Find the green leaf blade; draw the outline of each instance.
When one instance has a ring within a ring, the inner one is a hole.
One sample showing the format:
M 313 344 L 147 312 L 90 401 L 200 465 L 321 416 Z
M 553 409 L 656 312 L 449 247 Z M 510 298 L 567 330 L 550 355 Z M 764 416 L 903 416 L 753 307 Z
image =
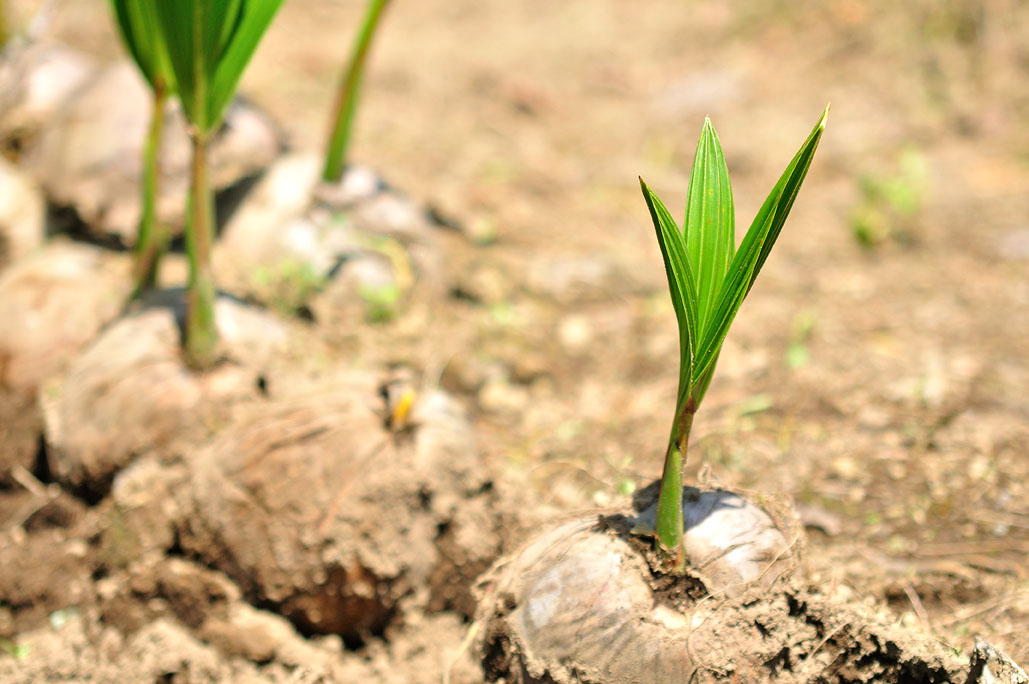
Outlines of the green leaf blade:
M 720 142 L 710 119 L 706 118 L 698 144 L 688 188 L 684 225 L 687 253 L 695 274 L 698 305 L 697 326 L 701 336 L 706 329 L 722 283 L 735 250 L 734 223 L 734 208 L 728 172 Z
M 284 0 L 160 0 L 156 5 L 161 32 L 165 39 L 184 110 L 191 124 L 202 134 L 208 133 L 220 123 L 223 114 L 256 47 Z
M 758 212 L 733 259 L 723 282 L 716 304 L 697 350 L 693 370 L 693 380 L 699 379 L 712 370 L 729 328 L 740 306 L 752 287 L 755 279 L 780 233 L 809 168 L 827 121 L 828 107 L 788 166 Z
M 662 254 L 671 295 L 679 326 L 680 356 L 679 388 L 676 403 L 681 404 L 688 391 L 694 359 L 694 349 L 698 338 L 697 319 L 697 299 L 695 279 L 686 250 L 685 240 L 674 219 L 663 203 L 640 178 L 642 191 L 654 224 Z M 677 404 L 676 415 L 680 412 Z
M 194 40 L 201 16 L 200 2 L 193 1 L 175 0 L 174 2 L 164 1 L 156 2 L 156 14 L 160 31 L 166 45 L 170 64 L 174 73 L 180 99 L 187 119 L 197 126 L 203 110 L 203 90 L 201 81 L 205 76 L 204 64 L 197 62 L 200 58 L 199 41 Z
M 771 196 L 782 186 L 772 220 L 748 285 L 748 292 L 761 269 L 781 231 L 808 171 L 827 123 L 829 108 L 828 104 L 817 123 L 780 178 L 772 192 L 755 219 L 755 224 L 766 206 L 771 206 Z
M 221 52 L 213 73 L 209 105 L 207 116 L 210 121 L 220 121 L 222 115 L 232 98 L 244 71 L 260 41 L 282 4 L 285 0 L 236 0 L 242 2 L 239 17 Z
M 165 43 L 157 18 L 156 0 L 111 0 L 112 9 L 125 47 L 152 90 L 162 89 L 166 93 L 174 88 L 174 76 Z

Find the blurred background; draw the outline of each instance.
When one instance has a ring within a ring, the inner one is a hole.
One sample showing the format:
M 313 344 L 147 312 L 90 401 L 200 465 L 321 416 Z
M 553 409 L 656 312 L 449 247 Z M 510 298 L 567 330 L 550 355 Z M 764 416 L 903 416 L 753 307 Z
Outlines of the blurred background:
M 902 622 L 921 623 L 952 642 L 983 634 L 1023 663 L 1029 660 L 1029 71 L 1029 4 L 1020 0 L 827 0 L 823 2 L 636 0 L 419 0 L 396 0 L 389 10 L 370 57 L 351 156 L 466 233 L 448 252 L 447 302 L 416 323 L 399 321 L 367 333 L 375 343 L 350 340 L 356 359 L 387 338 L 390 358 L 433 370 L 472 407 L 482 446 L 494 468 L 521 478 L 558 507 L 610 506 L 658 476 L 676 391 L 677 337 L 658 249 L 636 178 L 641 175 L 679 217 L 703 117 L 710 116 L 722 140 L 733 183 L 739 236 L 828 101 L 833 103 L 827 131 L 787 227 L 726 343 L 712 387 L 696 422 L 688 469 L 693 479 L 793 497 L 809 532 L 808 555 L 816 581 L 841 583 L 886 600 Z M 295 149 L 320 149 L 327 134 L 329 104 L 364 4 L 350 0 L 289 0 L 269 30 L 242 82 L 241 93 L 273 116 Z M 4 27 L 12 36 L 30 27 L 108 61 L 123 58 L 106 3 L 99 0 L 8 1 Z

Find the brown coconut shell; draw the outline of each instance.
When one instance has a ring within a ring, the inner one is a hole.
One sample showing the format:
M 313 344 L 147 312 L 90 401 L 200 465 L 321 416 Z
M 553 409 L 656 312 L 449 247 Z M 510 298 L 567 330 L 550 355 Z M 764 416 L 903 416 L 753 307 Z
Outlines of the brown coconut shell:
M 512 684 L 547 683 L 638 684 L 678 682 L 925 682 L 964 681 L 966 670 L 952 652 L 925 635 L 897 630 L 882 623 L 860 606 L 822 595 L 816 587 L 808 587 L 792 568 L 790 540 L 763 510 L 731 493 L 685 491 L 687 573 L 683 578 L 666 574 L 662 559 L 652 554 L 650 541 L 634 535 L 631 530 L 650 524 L 640 515 L 579 519 L 550 530 L 495 566 L 482 581 L 477 648 L 487 680 Z

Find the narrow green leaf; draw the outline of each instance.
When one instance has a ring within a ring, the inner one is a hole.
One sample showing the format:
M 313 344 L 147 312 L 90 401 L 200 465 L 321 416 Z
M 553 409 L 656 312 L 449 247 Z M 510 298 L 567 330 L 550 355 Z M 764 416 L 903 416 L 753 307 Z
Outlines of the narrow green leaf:
M 719 293 L 716 305 L 697 350 L 693 368 L 693 381 L 697 380 L 712 369 L 728 330 L 743 300 L 749 292 L 758 273 L 781 230 L 807 172 L 826 123 L 828 107 L 761 207 L 733 259 Z
M 165 38 L 171 63 L 179 88 L 180 96 L 187 118 L 202 133 L 207 133 L 217 126 L 258 43 L 284 0 L 161 0 L 157 5 L 157 14 L 162 34 Z
M 653 193 L 641 178 L 641 188 L 654 224 L 662 254 L 672 299 L 679 326 L 680 350 L 680 371 L 677 404 L 688 394 L 697 337 L 697 297 L 694 277 L 686 251 L 685 241 L 676 222 L 660 199 Z M 678 404 L 675 415 L 679 413 Z
M 696 277 L 698 308 L 697 328 L 703 336 L 722 282 L 735 250 L 733 199 L 728 172 L 720 142 L 709 118 L 706 117 L 698 144 L 688 187 L 684 225 L 687 253 Z
M 718 353 L 716 353 L 715 358 L 704 373 L 693 379 L 691 383 L 690 394 L 694 401 L 694 404 L 699 407 L 707 391 L 713 377 L 718 358 Z
M 163 36 L 185 114 L 188 120 L 196 126 L 201 127 L 204 108 L 203 97 L 203 83 L 206 79 L 206 68 L 200 46 L 199 31 L 203 17 L 203 9 L 200 5 L 205 3 L 192 0 L 156 1 L 156 16 Z
M 243 0 L 242 10 L 236 25 L 219 57 L 212 79 L 208 116 L 211 122 L 220 121 L 222 114 L 233 96 L 243 73 L 261 39 L 284 0 Z
M 111 0 L 112 7 L 120 33 L 127 50 L 152 89 L 161 89 L 168 93 L 174 86 L 174 78 L 165 43 L 159 27 L 155 6 L 156 0 Z
M 329 182 L 336 182 L 341 179 L 346 162 L 351 130 L 354 120 L 364 67 L 368 54 L 370 45 L 383 12 L 390 0 L 370 0 L 366 12 L 364 22 L 357 36 L 348 67 L 344 73 L 338 89 L 322 178 Z
M 827 105 L 816 125 L 779 180 L 769 197 L 765 201 L 755 218 L 756 224 L 765 208 L 773 206 L 770 200 L 772 195 L 778 194 L 779 198 L 775 205 L 775 210 L 768 233 L 762 245 L 761 251 L 752 273 L 748 287 L 748 293 L 779 235 L 792 207 L 801 186 L 805 178 L 826 125 L 830 106 Z

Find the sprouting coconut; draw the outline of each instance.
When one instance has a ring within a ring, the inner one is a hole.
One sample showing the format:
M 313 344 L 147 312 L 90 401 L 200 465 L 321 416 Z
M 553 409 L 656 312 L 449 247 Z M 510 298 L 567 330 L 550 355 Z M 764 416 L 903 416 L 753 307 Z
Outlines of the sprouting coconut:
M 965 681 L 966 665 L 933 639 L 890 628 L 869 614 L 806 584 L 798 568 L 800 532 L 789 514 L 766 510 L 736 493 L 682 487 L 682 473 L 691 425 L 710 382 L 725 334 L 778 236 L 809 167 L 826 122 L 825 112 L 762 206 L 738 249 L 735 245 L 733 203 L 724 156 L 710 120 L 705 122 L 690 179 L 685 220 L 682 230 L 658 198 L 641 182 L 660 243 L 679 326 L 681 355 L 677 402 L 662 480 L 637 496 L 633 512 L 579 519 L 547 532 L 495 567 L 482 579 L 477 646 L 487 680 L 512 684 L 588 682 L 594 684 L 725 681 L 736 682 L 924 682 Z
M 214 229 L 213 169 L 207 159 L 247 63 L 282 0 L 253 0 L 227 4 L 203 0 L 169 3 L 135 0 L 123 8 L 148 17 L 142 36 L 161 35 L 150 47 L 167 49 L 167 72 L 174 75 L 176 92 L 189 125 L 189 196 L 179 198 L 187 216 L 186 245 L 189 274 L 186 289 L 153 293 L 136 314 L 124 316 L 104 332 L 42 396 L 52 471 L 59 480 L 94 495 L 104 494 L 118 470 L 149 449 L 160 456 L 177 455 L 184 448 L 203 440 L 231 416 L 233 405 L 265 396 L 269 359 L 290 339 L 285 324 L 267 313 L 251 309 L 217 293 L 210 261 Z M 136 278 L 137 290 L 146 288 L 147 278 Z

